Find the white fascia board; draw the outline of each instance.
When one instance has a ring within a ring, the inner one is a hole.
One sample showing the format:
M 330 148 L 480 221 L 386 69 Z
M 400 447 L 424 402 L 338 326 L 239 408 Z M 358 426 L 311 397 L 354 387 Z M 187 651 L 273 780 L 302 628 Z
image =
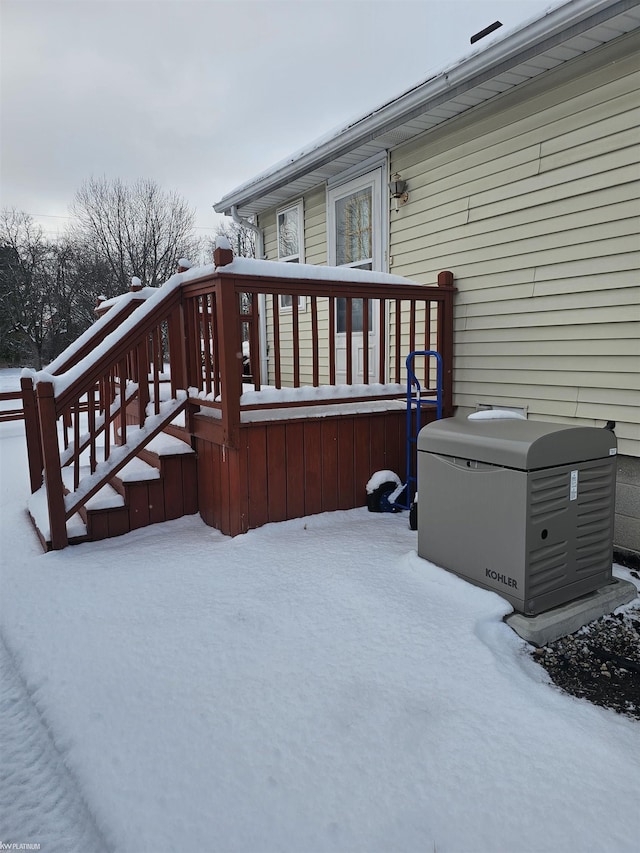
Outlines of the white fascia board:
M 383 133 L 426 112 L 429 108 L 444 103 L 472 87 L 488 80 L 531 57 L 572 38 L 586 30 L 639 5 L 637 0 L 570 0 L 566 4 L 550 10 L 540 17 L 509 33 L 485 49 L 480 49 L 451 65 L 394 99 L 385 103 L 369 113 L 319 140 L 240 186 L 213 205 L 215 212 L 228 214 L 233 206 L 241 207 L 282 187 L 365 143 L 373 141 Z

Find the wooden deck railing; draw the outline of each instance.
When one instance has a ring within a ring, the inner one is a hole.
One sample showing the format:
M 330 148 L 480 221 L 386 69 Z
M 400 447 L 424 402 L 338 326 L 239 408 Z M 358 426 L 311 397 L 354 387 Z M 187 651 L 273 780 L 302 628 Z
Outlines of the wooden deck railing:
M 105 310 L 98 320 L 85 331 L 73 345 L 66 350 L 48 366 L 48 372 L 52 375 L 60 375 L 67 372 L 85 358 L 94 350 L 111 334 L 139 307 L 145 302 L 148 297 L 135 292 L 130 292 L 123 295 L 122 299 L 115 303 L 109 310 Z
M 154 296 L 132 316 L 102 317 L 100 329 L 67 357 L 59 358 L 54 375 L 38 374 L 35 389 L 31 377 L 21 380 L 32 492 L 46 484 L 52 548 L 67 545 L 66 521 L 183 408 L 187 411 L 186 428 L 193 433 L 193 415 L 203 407 L 213 413 L 220 444 L 236 448 L 243 414 L 269 420 L 269 410 L 279 407 L 315 406 L 361 400 L 377 400 L 400 396 L 406 355 L 415 350 L 437 350 L 443 358 L 443 413 L 452 413 L 453 274 L 440 273 L 437 286 L 424 286 L 372 277 L 350 278 L 337 270 L 317 275 L 300 267 L 301 278 L 272 276 L 267 262 L 234 263 L 230 249 L 215 248 L 215 267 L 197 279 L 190 274 Z M 379 352 L 373 359 L 369 353 L 369 325 L 378 330 Z M 435 391 L 435 376 L 424 369 L 422 396 Z M 252 393 L 247 393 L 247 369 L 243 367 L 243 352 L 248 344 Z M 337 364 L 338 343 L 343 349 L 343 364 Z M 164 382 L 168 363 L 170 382 Z M 343 386 L 337 399 L 335 385 Z
M 66 522 L 156 435 L 186 406 L 183 334 L 180 289 L 176 288 L 158 296 L 120 329 L 114 327 L 112 336 L 103 336 L 99 346 L 80 360 L 75 359 L 72 369 L 56 376 L 40 375 L 35 388 L 31 377 L 21 379 L 32 491 L 37 491 L 45 482 L 52 549 L 63 548 L 67 543 Z M 167 346 L 171 351 L 172 374 L 168 389 L 162 379 L 168 356 Z M 130 425 L 127 418 L 134 406 L 136 425 Z
M 243 412 L 288 407 L 336 404 L 335 385 L 348 385 L 350 401 L 382 399 L 399 394 L 397 385 L 405 385 L 405 355 L 416 350 L 436 350 L 442 355 L 444 384 L 443 405 L 445 413 L 452 413 L 453 319 L 453 275 L 449 272 L 440 273 L 436 287 L 376 281 L 340 279 L 340 270 L 335 271 L 336 278 L 286 278 L 265 275 L 264 263 L 258 276 L 237 271 L 238 263 L 228 268 L 218 262 L 215 275 L 183 285 L 187 373 L 191 405 L 217 410 L 220 419 L 223 441 L 234 447 Z M 379 333 L 377 359 L 370 361 L 368 334 L 356 330 L 355 317 L 359 329 L 368 329 L 370 316 Z M 243 343 L 249 343 L 251 387 L 262 394 L 248 394 L 241 370 Z M 435 390 L 435 367 L 424 362 L 429 373 L 421 378 L 425 395 Z M 345 355 L 342 375 L 337 374 L 336 351 L 339 338 Z M 264 365 L 261 335 L 266 335 L 269 362 Z M 301 389 L 300 395 L 272 393 L 285 388 Z M 283 293 L 289 297 L 287 314 L 280 305 Z M 338 331 L 337 312 L 341 311 L 341 332 Z M 315 389 L 314 393 L 304 393 L 303 388 Z M 264 314 L 261 322 L 258 306 Z
M 13 407 L 9 408 L 2 405 L 0 408 L 0 423 L 23 419 L 24 415 L 23 413 L 22 398 L 21 392 L 17 391 L 0 392 L 0 404 L 8 403 L 15 404 Z

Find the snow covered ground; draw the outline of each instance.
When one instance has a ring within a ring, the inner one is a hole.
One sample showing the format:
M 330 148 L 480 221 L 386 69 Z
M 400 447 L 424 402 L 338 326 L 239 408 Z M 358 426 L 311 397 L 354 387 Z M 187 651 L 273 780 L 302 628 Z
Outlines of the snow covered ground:
M 527 654 L 527 646 L 502 621 L 510 606 L 497 595 L 474 587 L 418 558 L 405 515 L 372 515 L 363 510 L 326 514 L 270 526 L 230 540 L 192 516 L 107 541 L 43 555 L 25 513 L 28 485 L 22 423 L 0 424 L 1 637 L 0 842 L 40 844 L 43 851 L 162 853 L 192 851 L 227 853 L 521 853 L 624 853 L 638 850 L 638 780 L 640 776 L 640 727 L 637 722 L 559 692 Z

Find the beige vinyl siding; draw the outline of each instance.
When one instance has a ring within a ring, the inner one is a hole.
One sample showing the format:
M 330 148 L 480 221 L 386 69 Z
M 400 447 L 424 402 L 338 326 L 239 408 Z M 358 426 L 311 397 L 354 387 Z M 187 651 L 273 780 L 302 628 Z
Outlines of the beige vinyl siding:
M 274 209 L 259 216 L 258 225 L 263 231 L 264 255 L 266 259 L 273 260 L 278 260 L 277 224 L 276 211 Z
M 326 188 L 322 186 L 306 194 L 304 198 L 304 229 L 305 251 L 305 262 L 310 264 L 327 265 L 327 228 L 326 205 Z
M 397 212 L 390 211 L 390 271 L 429 284 L 441 269 L 452 269 L 458 289 L 455 308 L 455 403 L 467 411 L 482 403 L 525 407 L 531 417 L 599 425 L 615 419 L 620 452 L 640 457 L 640 105 L 639 37 L 636 32 L 503 96 L 392 152 L 391 165 L 408 183 L 410 201 Z

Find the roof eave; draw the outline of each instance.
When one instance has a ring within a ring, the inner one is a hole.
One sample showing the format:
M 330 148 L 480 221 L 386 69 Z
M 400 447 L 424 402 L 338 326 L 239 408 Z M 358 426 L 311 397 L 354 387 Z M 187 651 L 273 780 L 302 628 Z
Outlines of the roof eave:
M 463 59 L 347 126 L 332 137 L 280 166 L 267 171 L 237 188 L 212 206 L 216 212 L 229 215 L 234 206 L 242 213 L 242 208 L 281 189 L 296 180 L 369 142 L 374 141 L 384 133 L 447 101 L 480 83 L 488 81 L 525 60 L 543 52 L 637 5 L 637 0 L 575 0 L 548 12 L 543 16 L 513 32 L 500 41 Z

